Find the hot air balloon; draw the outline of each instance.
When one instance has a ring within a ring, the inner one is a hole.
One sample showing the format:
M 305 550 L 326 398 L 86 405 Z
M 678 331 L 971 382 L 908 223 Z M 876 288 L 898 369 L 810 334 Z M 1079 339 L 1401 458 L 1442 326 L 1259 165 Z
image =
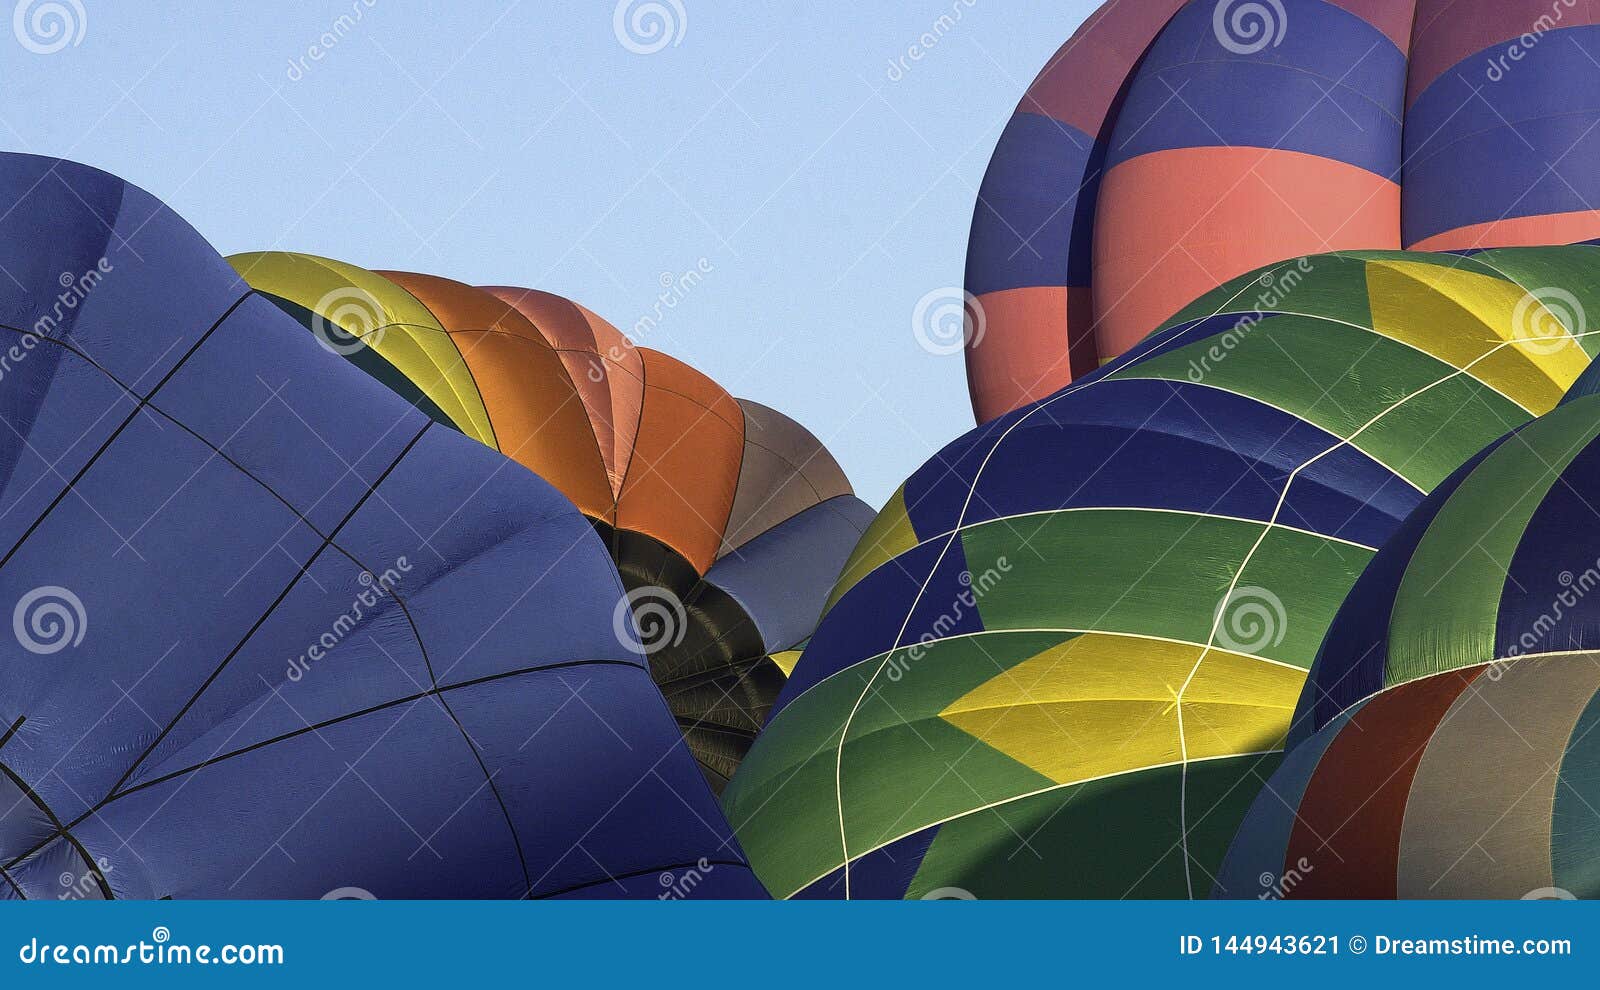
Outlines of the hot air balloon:
M 1573 243 L 1600 237 L 1600 173 L 1591 166 L 1600 152 L 1600 82 L 1592 58 L 1600 49 L 1600 7 L 1533 0 L 1110 0 L 1053 57 L 1026 93 L 1000 139 L 974 209 L 965 283 L 978 302 L 966 355 L 973 408 L 980 423 L 1051 393 L 1127 350 L 1188 300 L 1248 270 L 1300 254 L 1346 249 L 1452 250 Z
M 7 340 L 0 380 L 0 599 L 13 618 L 0 647 L 0 895 L 20 898 L 661 897 L 663 874 L 696 869 L 693 895 L 761 895 L 639 654 L 617 639 L 613 618 L 625 591 L 595 531 L 553 487 L 499 454 L 431 421 L 377 383 L 327 354 L 158 199 L 110 175 L 68 161 L 0 154 L 0 264 L 10 275 L 0 287 Z
M 1297 258 L 1239 278 L 1193 302 L 1139 346 L 1094 376 L 977 428 L 926 463 L 891 500 L 851 555 L 821 623 L 722 802 L 758 874 L 775 897 L 924 897 L 955 889 L 979 897 L 1206 897 L 1237 825 L 1282 751 L 1293 708 L 1323 637 L 1358 576 L 1430 492 L 1493 440 L 1557 406 L 1597 347 L 1566 300 L 1600 306 L 1587 275 L 1598 248 L 1583 246 L 1452 254 L 1357 252 Z
M 1600 770 L 1600 583 L 1600 542 L 1592 525 L 1600 484 L 1600 398 L 1585 396 L 1513 432 L 1461 468 L 1413 513 L 1356 583 L 1323 644 L 1299 704 L 1291 750 L 1242 825 L 1214 889 L 1217 896 L 1471 898 L 1600 897 L 1600 817 L 1595 811 Z
M 436 276 L 376 271 L 302 254 L 276 252 L 238 255 L 230 260 L 248 282 L 296 317 L 323 341 L 438 421 L 502 451 L 550 481 L 595 523 L 622 574 L 637 621 L 637 640 L 709 782 L 720 791 L 760 728 L 846 557 L 873 515 L 826 448 L 806 428 L 763 404 L 733 397 L 705 375 L 664 353 L 638 346 L 592 311 L 559 296 L 525 288 L 472 286 Z

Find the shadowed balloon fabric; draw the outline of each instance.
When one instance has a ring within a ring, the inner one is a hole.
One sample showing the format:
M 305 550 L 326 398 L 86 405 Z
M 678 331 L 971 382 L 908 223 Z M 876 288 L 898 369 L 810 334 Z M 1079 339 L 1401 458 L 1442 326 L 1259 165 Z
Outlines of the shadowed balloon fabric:
M 1046 399 L 1003 416 L 953 443 L 906 481 L 858 545 L 767 726 L 724 796 L 724 806 L 762 880 L 776 897 L 921 897 L 948 887 L 981 897 L 1205 897 L 1241 817 L 1279 759 L 1296 699 L 1329 624 L 1365 566 L 1430 492 L 1489 443 L 1559 405 L 1598 345 L 1575 317 L 1600 310 L 1599 247 L 1504 249 L 1473 255 L 1356 251 L 1283 262 L 1204 295 L 1121 359 Z
M 1543 890 L 1589 898 L 1600 896 L 1600 732 L 1600 553 L 1600 398 L 1585 396 L 1513 432 L 1460 469 L 1415 511 L 1359 579 L 1326 637 L 1299 703 L 1289 754 L 1247 816 L 1216 885 L 1217 897 L 1257 897 L 1262 876 L 1294 878 L 1279 893 L 1291 897 L 1516 898 Z
M 371 271 L 311 255 L 271 252 L 231 257 L 241 275 L 340 353 L 440 422 L 495 447 L 538 473 L 567 495 L 599 528 L 624 579 L 638 619 L 639 644 L 707 778 L 720 791 L 759 730 L 846 557 L 873 515 L 824 446 L 800 425 L 762 404 L 734 398 L 709 378 L 664 353 L 637 346 L 598 315 L 560 296 L 525 288 L 475 287 L 435 276 Z
M 0 598 L 15 620 L 0 644 L 0 895 L 37 898 L 86 897 L 315 898 L 343 888 L 381 897 L 659 896 L 663 872 L 698 868 L 695 896 L 761 895 L 639 656 L 617 640 L 612 619 L 624 589 L 594 530 L 553 487 L 493 451 L 441 427 L 322 349 L 158 200 L 108 174 L 62 161 L 0 155 L 1 319 L 8 346 L 0 394 Z
M 1332 250 L 1405 248 L 1432 251 L 1574 243 L 1600 237 L 1600 72 L 1600 3 L 1531 0 L 1110 0 L 1055 54 L 1028 90 L 999 140 L 974 212 L 965 280 L 984 317 L 966 352 L 971 396 L 980 423 L 1042 397 L 1124 352 L 1190 299 L 1246 271 L 1289 257 Z

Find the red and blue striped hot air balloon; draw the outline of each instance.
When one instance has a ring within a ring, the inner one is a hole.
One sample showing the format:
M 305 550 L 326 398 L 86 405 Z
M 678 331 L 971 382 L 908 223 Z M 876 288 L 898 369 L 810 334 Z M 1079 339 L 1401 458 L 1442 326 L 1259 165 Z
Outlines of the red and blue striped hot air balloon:
M 1583 0 L 1111 0 L 1052 58 L 1025 95 L 998 143 L 974 213 L 966 281 L 983 314 L 967 345 L 969 384 L 980 422 L 1047 395 L 1123 352 L 1189 300 L 1246 271 L 1289 257 L 1330 250 L 1404 248 L 1438 251 L 1580 242 L 1600 236 L 1600 175 L 1590 165 L 1600 151 L 1600 4 Z

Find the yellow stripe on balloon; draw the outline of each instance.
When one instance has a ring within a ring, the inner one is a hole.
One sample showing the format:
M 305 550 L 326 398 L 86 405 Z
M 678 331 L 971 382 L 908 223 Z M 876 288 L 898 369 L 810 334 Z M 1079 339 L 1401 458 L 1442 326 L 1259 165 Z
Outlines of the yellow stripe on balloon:
M 1183 643 L 1091 632 L 1048 649 L 999 674 L 950 704 L 940 717 L 1058 784 L 1064 784 L 1183 761 L 1259 752 L 1281 748 L 1306 672 L 1243 654 Z

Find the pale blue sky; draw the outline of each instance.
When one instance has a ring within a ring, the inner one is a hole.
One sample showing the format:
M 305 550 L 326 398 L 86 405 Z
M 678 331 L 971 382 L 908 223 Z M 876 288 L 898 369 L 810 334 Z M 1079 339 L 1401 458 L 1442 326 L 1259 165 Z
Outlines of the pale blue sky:
M 369 267 L 427 271 L 477 283 L 525 284 L 574 297 L 626 330 L 654 311 L 663 278 L 701 267 L 704 279 L 641 342 L 691 362 L 736 394 L 769 404 L 804 422 L 833 449 L 865 498 L 878 505 L 931 453 L 972 426 L 961 355 L 927 353 L 911 331 L 917 302 L 932 291 L 961 285 L 966 238 L 977 186 L 1002 125 L 1036 70 L 1097 4 L 1094 0 L 893 0 L 814 2 L 682 0 L 676 43 L 648 55 L 628 50 L 613 29 L 614 0 L 426 3 L 391 0 L 159 4 L 78 0 L 84 16 L 63 49 L 43 55 L 0 33 L 0 67 L 8 97 L 0 107 L 0 142 L 7 148 L 76 159 L 124 176 L 167 201 L 224 252 L 276 248 L 315 252 Z M 342 15 L 348 23 L 319 59 L 308 52 Z M 904 57 L 926 31 L 940 35 L 918 60 Z

